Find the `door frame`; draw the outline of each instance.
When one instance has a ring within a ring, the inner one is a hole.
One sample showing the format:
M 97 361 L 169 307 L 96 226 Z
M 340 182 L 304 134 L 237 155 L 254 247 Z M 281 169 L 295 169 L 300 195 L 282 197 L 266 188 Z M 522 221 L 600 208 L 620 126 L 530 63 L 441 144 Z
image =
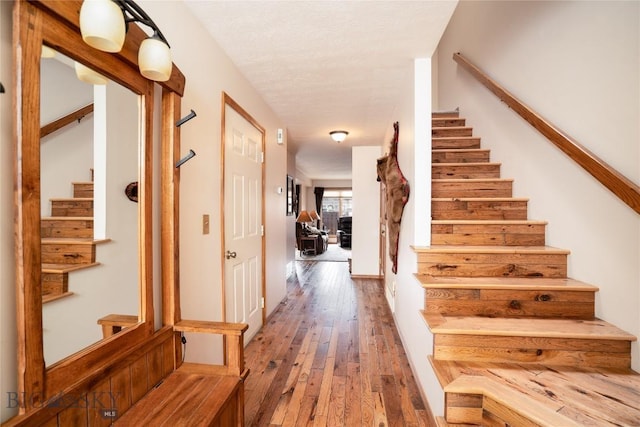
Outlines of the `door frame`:
M 261 197 L 262 201 L 261 205 L 261 223 L 264 230 L 261 237 L 261 256 L 262 260 L 261 271 L 261 288 L 263 305 L 261 305 L 262 315 L 262 325 L 266 325 L 266 262 L 265 258 L 266 250 L 266 233 L 267 233 L 265 221 L 266 217 L 265 208 L 265 172 L 266 154 L 265 149 L 266 131 L 255 119 L 224 91 L 222 92 L 221 119 L 221 173 L 220 186 L 221 201 L 220 205 L 221 225 L 221 270 L 222 316 L 222 320 L 227 321 L 226 296 L 226 268 L 225 249 L 226 245 L 225 226 L 225 185 L 226 163 L 225 151 L 226 141 L 226 107 L 228 106 L 241 116 L 261 133 L 261 149 L 263 157 L 261 165 Z

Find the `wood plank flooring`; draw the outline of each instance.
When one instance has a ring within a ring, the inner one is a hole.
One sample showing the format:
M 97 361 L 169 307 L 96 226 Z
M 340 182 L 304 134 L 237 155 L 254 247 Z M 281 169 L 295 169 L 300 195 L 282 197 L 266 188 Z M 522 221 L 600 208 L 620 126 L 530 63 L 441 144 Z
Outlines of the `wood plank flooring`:
M 289 278 L 287 296 L 269 318 L 266 325 L 253 339 L 245 349 L 246 364 L 251 372 L 245 384 L 245 426 L 434 426 L 430 410 L 422 398 L 412 373 L 392 316 L 384 298 L 382 281 L 376 280 L 350 279 L 347 262 L 319 262 L 295 261 L 295 274 Z

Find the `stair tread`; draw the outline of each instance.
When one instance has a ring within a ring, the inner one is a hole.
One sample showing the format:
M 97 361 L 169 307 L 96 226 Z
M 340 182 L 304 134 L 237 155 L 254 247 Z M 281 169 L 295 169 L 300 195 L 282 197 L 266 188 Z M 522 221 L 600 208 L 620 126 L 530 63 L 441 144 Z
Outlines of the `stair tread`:
M 433 152 L 461 152 L 465 151 L 472 152 L 487 152 L 491 150 L 484 148 L 435 148 L 437 149 L 432 149 Z
M 446 178 L 442 179 L 432 179 L 432 182 L 437 183 L 451 182 L 462 183 L 486 182 L 512 182 L 515 180 L 512 178 Z
M 463 219 L 444 219 L 442 220 L 432 220 L 431 223 L 434 224 L 449 224 L 460 225 L 464 224 L 479 225 L 518 225 L 529 224 L 544 225 L 549 223 L 543 220 L 504 220 L 500 219 L 482 220 L 477 220 L 471 219 L 467 220 Z
M 547 403 L 543 403 L 536 400 L 524 393 L 515 392 L 510 386 L 485 376 L 467 375 L 461 375 L 445 387 L 445 393 L 471 394 L 478 394 L 489 398 L 495 402 L 507 407 L 512 411 L 533 422 L 537 425 L 551 425 L 568 427 L 571 426 L 580 426 L 576 422 L 557 412 L 562 408 L 561 404 L 556 404 L 552 406 Z
M 443 276 L 434 276 L 423 274 L 416 274 L 416 277 L 420 282 L 424 288 L 431 288 L 435 289 L 440 288 L 477 289 L 520 289 L 533 288 L 539 290 L 557 290 L 560 288 L 567 288 L 567 290 L 576 291 L 597 292 L 599 287 L 577 280 L 569 278 L 515 277 L 465 277 Z
M 450 140 L 469 139 L 482 139 L 478 136 L 432 136 L 432 140 Z
M 74 295 L 74 293 L 72 292 L 65 292 L 61 294 L 51 294 L 42 296 L 42 302 L 43 304 L 51 302 L 60 299 Z
M 94 220 L 94 217 L 88 216 L 49 216 L 47 217 L 43 217 L 40 219 L 45 220 L 65 221 L 69 221 L 80 220 L 85 221 Z
M 422 252 L 455 253 L 484 253 L 488 252 L 495 253 L 525 253 L 570 254 L 569 250 L 557 248 L 549 246 L 476 246 L 451 245 L 434 245 L 430 246 L 412 246 L 413 250 L 418 253 Z
M 432 115 L 431 113 L 432 118 L 449 117 L 458 117 L 459 115 L 459 107 L 455 108 L 457 109 L 449 110 L 444 110 L 432 111 Z
M 464 126 L 438 126 L 432 127 L 432 130 L 453 129 L 472 129 L 472 127 L 470 126 L 466 126 L 466 125 Z
M 443 316 L 439 314 L 430 314 L 422 312 L 424 317 L 433 333 L 462 335 L 505 336 L 520 336 L 553 338 L 596 339 L 608 339 L 613 340 L 636 341 L 635 336 L 605 321 L 596 318 L 592 320 L 543 318 L 496 318 L 473 316 Z
M 583 425 L 640 425 L 640 374 L 627 368 L 562 367 L 556 366 L 550 367 L 534 364 L 528 365 L 512 363 L 468 362 L 438 360 L 428 358 L 443 388 L 462 375 L 484 376 L 507 386 L 514 392 L 522 393 L 544 404 L 563 407 L 558 412 Z
M 90 237 L 84 238 L 72 237 L 68 238 L 60 237 L 44 237 L 40 239 L 42 243 L 51 244 L 85 244 L 89 245 L 94 244 L 100 244 L 110 242 L 111 240 L 110 238 L 100 239 L 95 239 Z
M 83 238 L 83 237 L 42 237 L 42 243 L 55 244 L 55 243 L 66 244 L 92 244 L 97 241 L 90 237 Z
M 436 417 L 436 427 L 480 427 L 480 426 L 476 424 L 472 424 L 464 423 L 466 424 L 449 423 L 446 421 L 444 417 Z
M 67 273 L 73 271 L 84 269 L 100 265 L 99 261 L 94 263 L 82 264 L 55 264 L 43 263 L 41 267 L 43 273 Z
M 446 197 L 444 198 L 433 198 L 430 200 L 439 202 L 440 201 L 476 201 L 480 202 L 503 201 L 529 201 L 529 198 L 507 197 Z
M 464 166 L 473 166 L 471 167 L 480 166 L 499 166 L 502 164 L 498 162 L 439 162 L 437 163 L 432 163 L 432 167 L 441 167 Z

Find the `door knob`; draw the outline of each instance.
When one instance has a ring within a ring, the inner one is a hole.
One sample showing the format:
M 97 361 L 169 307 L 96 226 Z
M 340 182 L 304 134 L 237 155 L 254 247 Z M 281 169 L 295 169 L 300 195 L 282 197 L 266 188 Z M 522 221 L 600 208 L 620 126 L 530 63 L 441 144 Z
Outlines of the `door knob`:
M 227 249 L 226 254 L 226 259 L 236 258 L 237 255 L 235 251 L 228 251 Z

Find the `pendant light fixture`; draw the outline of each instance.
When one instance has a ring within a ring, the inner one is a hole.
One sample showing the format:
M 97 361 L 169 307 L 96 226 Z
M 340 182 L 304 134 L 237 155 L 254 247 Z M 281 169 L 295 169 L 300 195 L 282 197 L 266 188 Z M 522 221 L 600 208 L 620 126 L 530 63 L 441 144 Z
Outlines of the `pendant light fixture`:
M 126 33 L 124 14 L 119 5 L 110 0 L 85 0 L 81 6 L 80 15 L 80 27 L 83 40 L 90 46 L 102 51 L 114 53 L 119 52 L 122 48 Z
M 138 61 L 141 74 L 148 79 L 156 81 L 166 81 L 170 79 L 172 68 L 172 62 L 169 44 L 158 27 L 142 8 L 132 0 L 84 0 L 80 12 L 80 28 L 83 40 L 89 45 L 102 51 L 114 53 L 121 50 L 125 39 L 127 26 L 131 22 L 138 22 L 147 26 L 153 30 L 153 35 L 141 43 L 138 54 Z
M 152 37 L 146 39 L 141 43 L 138 54 L 138 61 L 141 74 L 148 79 L 156 81 L 166 81 L 170 78 L 172 67 L 171 53 L 168 45 L 159 38 L 158 33 L 154 33 Z

